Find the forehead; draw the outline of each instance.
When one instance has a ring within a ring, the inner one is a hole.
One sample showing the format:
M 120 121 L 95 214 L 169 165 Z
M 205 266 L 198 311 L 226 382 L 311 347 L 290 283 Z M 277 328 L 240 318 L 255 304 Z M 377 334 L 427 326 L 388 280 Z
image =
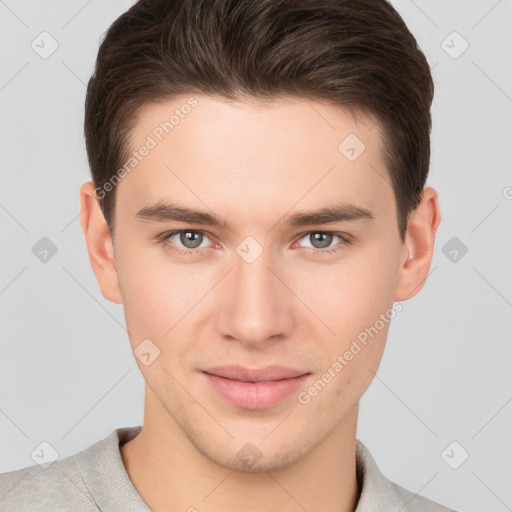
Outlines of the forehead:
M 224 211 L 232 205 L 233 213 L 248 214 L 278 207 L 288 209 L 298 202 L 304 207 L 342 200 L 361 203 L 370 208 L 379 200 L 388 201 L 393 199 L 382 156 L 380 127 L 373 118 L 361 115 L 355 118 L 349 111 L 324 102 L 288 97 L 265 102 L 252 100 L 233 102 L 202 95 L 183 95 L 166 102 L 147 104 L 140 111 L 128 145 L 131 153 L 139 153 L 137 160 L 118 185 L 118 195 L 129 195 L 129 208 L 135 211 L 149 203 L 170 197 L 187 203 L 214 209 L 222 206 Z
M 233 152 L 238 148 L 260 152 L 263 143 L 267 142 L 269 147 L 287 145 L 291 144 L 296 153 L 308 153 L 311 146 L 320 150 L 339 150 L 338 144 L 344 135 L 353 134 L 358 136 L 370 145 L 380 145 L 380 125 L 374 117 L 358 110 L 355 116 L 351 110 L 322 101 L 285 96 L 265 101 L 249 98 L 245 100 L 235 101 L 203 95 L 180 95 L 166 102 L 150 103 L 141 107 L 137 114 L 137 122 L 129 140 L 130 148 L 135 149 L 149 136 L 158 143 L 165 143 L 166 139 L 179 138 L 180 134 L 193 137 L 204 145 L 210 143 L 217 144 L 230 138 L 236 138 L 238 143 Z M 282 137 L 278 140 L 272 139 L 276 132 L 290 136 Z M 309 142 L 308 146 L 302 148 L 299 143 L 305 140 Z

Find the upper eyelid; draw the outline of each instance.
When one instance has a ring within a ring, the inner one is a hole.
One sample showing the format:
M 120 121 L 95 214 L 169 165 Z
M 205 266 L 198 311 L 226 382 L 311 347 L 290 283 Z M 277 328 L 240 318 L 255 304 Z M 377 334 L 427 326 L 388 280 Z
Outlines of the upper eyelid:
M 199 229 L 189 229 L 185 228 L 185 229 L 170 231 L 166 232 L 161 235 L 161 237 L 174 235 L 179 233 L 190 232 L 197 233 L 209 236 L 213 236 L 208 233 L 207 231 Z M 323 233 L 332 234 L 340 236 L 344 235 L 344 233 L 341 233 L 334 230 L 316 229 L 318 230 L 312 229 L 314 230 L 310 230 L 302 232 L 295 236 L 302 238 L 308 234 L 315 233 Z

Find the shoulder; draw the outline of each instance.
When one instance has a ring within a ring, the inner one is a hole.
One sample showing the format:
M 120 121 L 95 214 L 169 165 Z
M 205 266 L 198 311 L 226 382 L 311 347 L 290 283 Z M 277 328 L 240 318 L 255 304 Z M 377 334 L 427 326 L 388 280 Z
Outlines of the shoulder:
M 376 510 L 383 512 L 423 512 L 457 512 L 436 502 L 418 494 L 410 491 L 390 480 L 381 472 L 369 451 L 360 440 L 356 440 L 356 450 L 357 474 L 361 492 L 355 512 L 372 512 Z
M 0 474 L 0 507 L 3 512 L 41 512 L 51 510 L 55 512 L 67 510 L 74 510 L 85 512 L 98 511 L 93 498 L 88 490 L 83 478 L 79 460 L 75 454 L 64 459 L 56 461 L 46 468 L 36 465 L 5 473 Z
M 138 435 L 142 426 L 116 428 L 111 434 L 79 452 L 45 466 L 36 465 L 13 471 L 0 474 L 0 512 L 63 512 L 71 510 L 75 512 L 97 512 L 101 510 L 128 510 L 150 512 L 148 508 L 133 486 L 124 467 L 119 449 L 119 445 Z
M 423 496 L 412 492 L 391 481 L 389 481 L 391 487 L 398 502 L 403 503 L 402 512 L 457 512 Z

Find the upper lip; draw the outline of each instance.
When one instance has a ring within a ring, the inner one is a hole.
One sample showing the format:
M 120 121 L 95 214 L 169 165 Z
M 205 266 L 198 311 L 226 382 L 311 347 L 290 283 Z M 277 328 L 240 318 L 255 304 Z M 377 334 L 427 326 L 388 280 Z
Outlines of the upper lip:
M 301 370 L 275 365 L 268 366 L 258 369 L 251 369 L 238 365 L 226 365 L 209 368 L 203 371 L 207 373 L 223 377 L 228 379 L 241 381 L 244 382 L 258 382 L 273 381 L 297 377 L 310 372 L 305 372 Z

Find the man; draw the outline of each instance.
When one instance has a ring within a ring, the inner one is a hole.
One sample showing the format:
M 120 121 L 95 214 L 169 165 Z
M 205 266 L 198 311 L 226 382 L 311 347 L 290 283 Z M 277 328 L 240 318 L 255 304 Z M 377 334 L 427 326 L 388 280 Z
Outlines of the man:
M 433 85 L 428 63 L 401 18 L 387 1 L 249 0 L 198 1 L 140 0 L 114 22 L 102 43 L 86 97 L 85 136 L 93 180 L 80 189 L 81 220 L 91 264 L 105 299 L 123 304 L 131 346 L 146 383 L 144 425 L 121 428 L 89 448 L 45 468 L 27 468 L 0 476 L 2 510 L 203 511 L 447 511 L 445 507 L 396 485 L 383 475 L 363 443 L 356 439 L 359 400 L 371 383 L 382 356 L 390 322 L 405 301 L 419 292 L 428 276 L 440 214 L 436 190 L 425 185 L 429 166 Z

